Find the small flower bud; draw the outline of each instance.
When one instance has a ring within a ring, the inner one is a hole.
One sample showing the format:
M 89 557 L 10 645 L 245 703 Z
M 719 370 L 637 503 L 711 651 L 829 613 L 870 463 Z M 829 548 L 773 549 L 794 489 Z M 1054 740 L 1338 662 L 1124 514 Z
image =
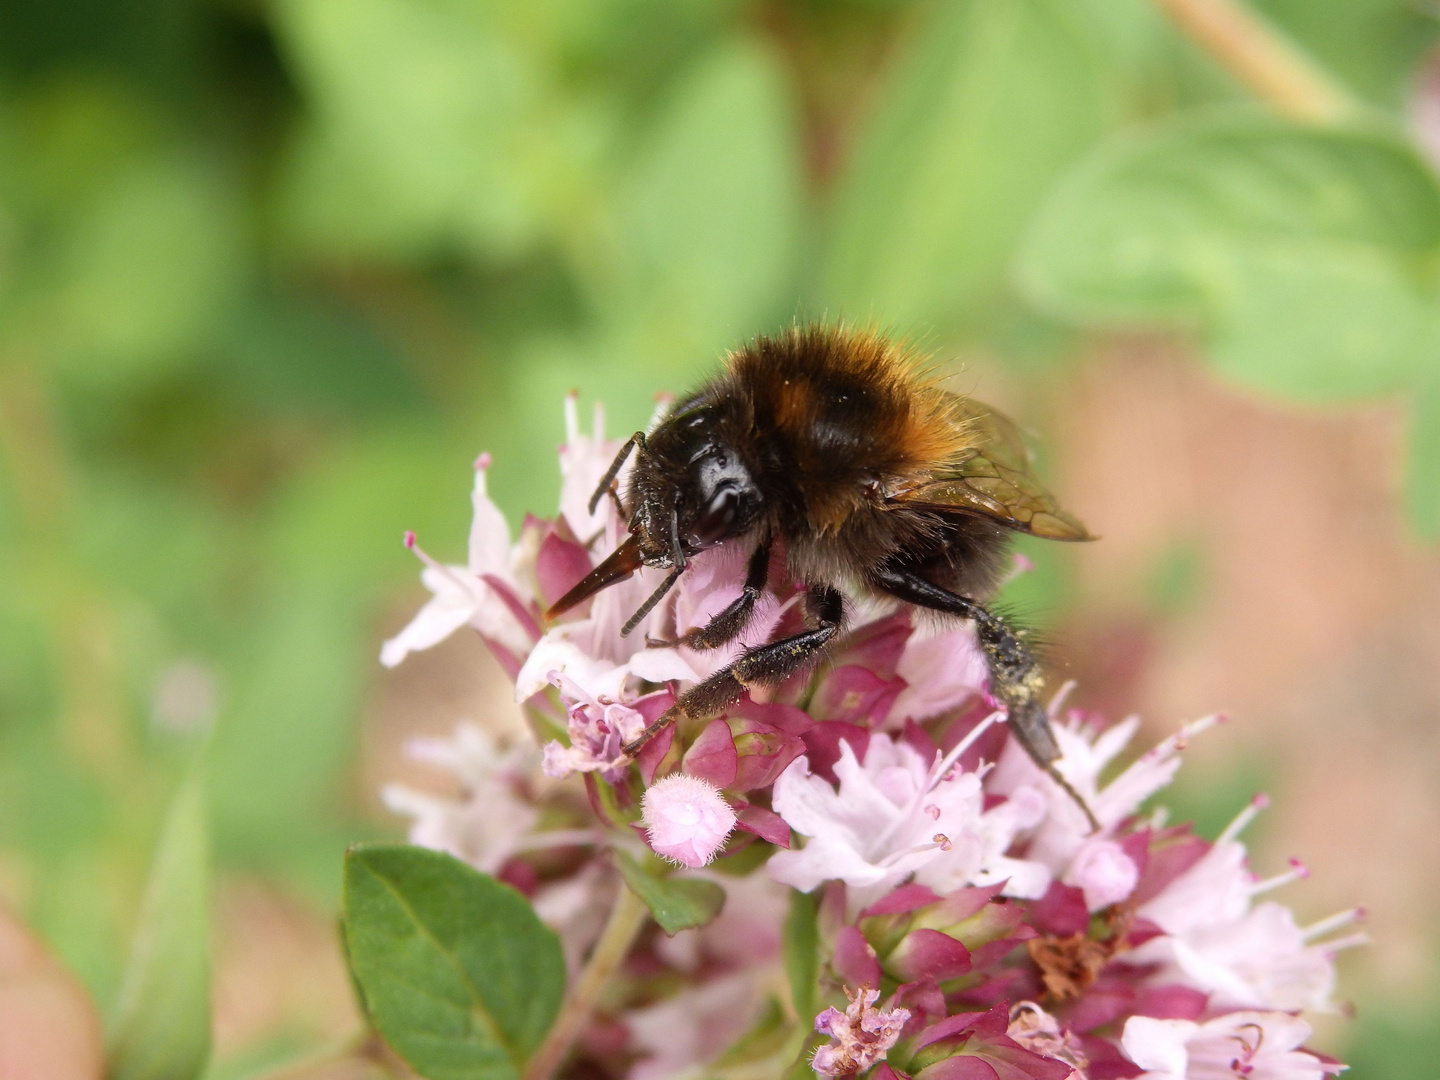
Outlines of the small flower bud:
M 1075 855 L 1066 879 L 1083 891 L 1087 907 L 1092 912 L 1125 899 L 1132 893 L 1139 879 L 1139 869 L 1118 843 L 1110 840 L 1091 840 L 1084 844 Z
M 674 774 L 659 781 L 646 791 L 642 799 L 642 819 L 651 848 L 662 856 L 685 867 L 698 868 L 711 862 L 736 824 L 736 815 L 717 788 L 704 780 L 684 774 Z

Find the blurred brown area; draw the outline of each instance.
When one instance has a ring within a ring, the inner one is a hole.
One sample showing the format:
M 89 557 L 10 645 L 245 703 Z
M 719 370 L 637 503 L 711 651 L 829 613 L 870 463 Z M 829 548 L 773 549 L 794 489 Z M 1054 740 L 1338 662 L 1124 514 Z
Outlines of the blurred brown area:
M 1440 805 L 1434 794 L 1440 775 L 1440 637 L 1433 614 L 1440 599 L 1440 564 L 1405 532 L 1397 488 L 1403 423 L 1398 409 L 1387 406 L 1306 411 L 1242 396 L 1205 375 L 1191 359 L 1154 342 L 1128 342 L 1076 370 L 1058 430 L 1065 496 L 1103 539 L 1076 553 L 1079 597 L 1058 649 L 1082 684 L 1077 699 L 1112 715 L 1141 712 L 1151 741 L 1188 719 L 1222 708 L 1234 721 L 1194 743 L 1178 784 L 1227 788 L 1229 777 L 1257 775 L 1273 786 L 1274 807 L 1250 833 L 1262 877 L 1298 856 L 1314 874 L 1280 895 L 1305 921 L 1363 903 L 1375 944 L 1346 956 L 1341 968 L 1344 994 L 1398 998 L 1426 993 L 1435 961 Z M 1145 572 L 1176 550 L 1195 552 L 1198 579 L 1190 602 L 1177 612 L 1156 611 L 1142 584 Z

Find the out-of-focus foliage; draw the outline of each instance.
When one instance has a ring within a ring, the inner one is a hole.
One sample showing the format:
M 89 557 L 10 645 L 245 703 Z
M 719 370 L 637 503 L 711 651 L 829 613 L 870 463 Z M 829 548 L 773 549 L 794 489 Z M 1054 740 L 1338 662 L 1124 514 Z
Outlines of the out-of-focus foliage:
M 210 976 L 209 950 L 210 926 L 209 851 L 204 762 L 192 768 L 168 811 L 149 878 L 128 963 L 118 997 L 109 1040 L 112 1075 L 116 1080 L 184 1080 L 199 1073 L 208 1061 L 211 1039 Z
M 344 843 L 363 831 L 351 768 L 381 620 L 415 569 L 399 538 L 463 536 L 469 458 L 494 451 L 493 491 L 512 514 L 552 508 L 560 396 L 572 387 L 609 403 L 614 432 L 643 425 L 658 391 L 684 389 L 730 344 L 801 315 L 872 320 L 950 354 L 981 349 L 1025 373 L 1076 361 L 1084 327 L 1140 321 L 1198 328 L 1209 362 L 1236 383 L 1289 397 L 1340 399 L 1400 391 L 1414 410 L 1409 496 L 1422 532 L 1440 534 L 1440 399 L 1435 370 L 1440 199 L 1433 174 L 1403 142 L 1399 111 L 1436 22 L 1407 0 L 1264 0 L 1258 4 L 1375 109 L 1364 131 L 1302 132 L 1271 118 L 1145 0 L 164 0 L 7 0 L 0 24 L 0 885 L 107 1004 L 115 997 L 164 809 L 200 734 L 210 728 L 215 859 L 222 870 L 263 873 L 333 904 Z M 1013 599 L 1056 608 L 1067 596 L 1065 553 L 1044 547 Z M 1045 412 L 1045 379 L 1030 379 L 1020 407 Z
M 1389 132 L 1315 130 L 1250 116 L 1201 121 L 1147 135 L 1099 154 L 1057 192 L 1037 219 L 1019 269 L 1035 301 L 1066 315 L 1101 325 L 1195 325 L 1206 331 L 1208 356 L 1221 374 L 1258 390 L 1301 400 L 1341 400 L 1406 388 L 1431 367 L 1440 347 L 1440 311 L 1433 278 L 1440 255 L 1440 189 L 1418 155 Z

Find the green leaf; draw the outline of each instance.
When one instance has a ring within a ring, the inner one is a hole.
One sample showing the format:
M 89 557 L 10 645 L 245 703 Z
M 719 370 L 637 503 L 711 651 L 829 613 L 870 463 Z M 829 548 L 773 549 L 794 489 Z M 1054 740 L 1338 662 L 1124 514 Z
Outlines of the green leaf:
M 1098 65 L 1065 0 L 974 0 L 965 4 L 938 3 L 916 31 L 909 53 L 903 53 L 842 181 L 821 283 L 821 298 L 833 313 L 909 331 L 954 325 L 1003 286 L 1002 271 L 1027 220 L 1060 172 L 1101 133 L 1105 110 Z
M 670 937 L 682 930 L 705 925 L 715 918 L 723 907 L 726 896 L 724 889 L 714 882 L 692 878 L 656 878 L 647 873 L 638 862 L 618 849 L 615 853 L 617 865 L 627 885 L 647 906 L 658 924 Z
M 529 903 L 511 888 L 445 854 L 407 845 L 376 844 L 355 846 L 345 856 L 343 924 L 348 961 L 370 1017 L 384 1038 L 419 1074 L 434 1080 L 514 1080 L 555 1019 L 564 993 L 565 967 L 558 936 L 539 921 Z
M 215 320 L 237 288 L 241 263 L 237 211 L 230 194 L 211 174 L 191 161 L 161 156 L 119 173 L 78 217 L 60 258 L 55 290 L 47 308 L 60 344 L 57 354 L 70 375 L 105 387 L 166 371 L 207 340 Z
M 1428 542 L 1440 539 L 1440 379 L 1432 378 L 1411 401 L 1408 455 L 1405 491 L 1410 520 L 1417 533 Z
M 617 312 L 616 361 L 621 366 L 641 363 L 673 380 L 678 362 L 711 364 L 717 352 L 783 318 L 790 311 L 803 199 L 798 125 L 785 71 L 772 50 L 742 37 L 707 51 L 671 86 L 621 183 L 616 202 L 617 257 L 594 267 L 593 286 Z
M 1210 359 L 1217 369 L 1236 382 L 1263 391 L 1315 401 L 1384 392 L 1404 385 L 1429 363 L 1440 337 L 1440 310 L 1435 303 L 1434 280 L 1440 245 L 1440 188 L 1409 147 L 1385 131 L 1317 129 L 1292 125 L 1266 116 L 1217 116 L 1172 127 L 1102 150 L 1070 177 L 1039 216 L 1019 256 L 1018 277 L 1033 302 L 1064 317 L 1102 325 L 1196 326 L 1205 331 Z
M 783 961 L 790 986 L 794 1011 L 804 1022 L 814 1015 L 819 967 L 818 894 L 792 891 L 789 910 L 783 929 L 782 947 Z
M 282 0 L 277 6 L 277 25 L 313 109 L 314 120 L 304 129 L 286 178 L 283 214 L 297 238 L 337 254 L 378 254 L 404 258 L 420 257 L 455 242 L 484 254 L 516 255 L 535 241 L 552 214 L 571 213 L 589 185 L 577 180 L 596 145 L 593 118 L 571 115 L 543 48 L 544 20 L 528 5 L 506 12 L 503 6 L 462 0 Z
M 109 1077 L 113 1080 L 189 1080 L 200 1075 L 209 1058 L 211 1013 L 209 989 L 209 848 L 205 798 L 206 783 L 204 765 L 197 760 L 175 796 L 161 834 L 108 1037 Z

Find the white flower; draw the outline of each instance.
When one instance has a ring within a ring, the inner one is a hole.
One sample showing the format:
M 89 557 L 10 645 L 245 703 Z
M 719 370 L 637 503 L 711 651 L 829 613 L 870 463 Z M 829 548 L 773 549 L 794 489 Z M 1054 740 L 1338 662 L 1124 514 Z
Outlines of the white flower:
M 550 677 L 567 703 L 569 747 L 564 746 L 557 740 L 550 741 L 543 749 L 542 770 L 548 776 L 559 780 L 576 772 L 602 771 L 607 774 L 607 778 L 628 766 L 629 760 L 624 754 L 623 746 L 641 733 L 646 725 L 642 714 L 630 707 L 608 698 L 597 697 L 566 675 L 553 671 Z
M 838 793 L 825 779 L 810 774 L 805 756 L 792 763 L 774 784 L 773 806 L 789 826 L 809 838 L 803 849 L 775 853 L 767 865 L 771 877 L 808 893 L 825 880 L 838 879 L 847 882 L 852 910 L 911 876 L 942 893 L 971 884 L 991 884 L 1009 879 L 1005 891 L 1011 895 L 1040 896 L 1050 880 L 1043 866 L 1003 856 L 1018 830 L 1033 823 L 1039 800 L 1013 799 L 984 814 L 980 773 L 962 773 L 954 763 L 996 717 L 992 715 L 945 757 L 929 765 L 907 744 L 882 734 L 871 735 L 863 766 L 844 740 L 834 770 L 840 784 Z
M 465 793 L 459 800 L 433 796 L 393 783 L 382 788 L 382 799 L 391 811 L 414 818 L 408 833 L 411 843 L 450 854 L 485 872 L 494 874 L 513 854 L 537 848 L 594 843 L 594 834 L 589 830 L 557 830 L 534 834 L 539 812 L 516 792 L 534 758 L 534 747 L 523 743 L 501 753 L 486 732 L 471 724 L 460 724 L 452 739 L 415 739 L 405 747 L 410 756 L 450 771 L 461 783 Z
M 1296 862 L 1289 871 L 1259 882 L 1248 869 L 1245 848 L 1235 837 L 1265 804 L 1262 796 L 1234 821 L 1205 855 L 1136 912 L 1165 930 L 1165 935 L 1146 942 L 1127 956 L 1129 963 L 1161 965 L 1152 981 L 1180 982 L 1208 993 L 1215 1007 L 1334 1011 L 1330 998 L 1334 983 L 1333 954 L 1339 949 L 1364 942 L 1363 935 L 1327 941 L 1317 940 L 1359 917 L 1360 911 L 1350 911 L 1301 929 L 1288 907 L 1269 901 L 1251 906 L 1255 896 L 1308 876 L 1305 868 Z
M 1130 741 L 1140 723 L 1135 716 L 1100 732 L 1079 720 L 1060 722 L 1055 718 L 1068 687 L 1059 693 L 1050 708 L 1053 731 L 1063 754 L 1055 766 L 1093 810 L 1102 831 L 1092 838 L 1090 824 L 1075 801 L 1034 764 L 1015 739 L 1010 740 L 986 786 L 991 791 L 1006 795 L 1025 785 L 1043 791 L 1049 808 L 1030 838 L 1027 857 L 1042 863 L 1068 883 L 1079 884 L 1076 860 L 1085 850 L 1087 859 L 1095 857 L 1094 841 L 1108 838 L 1122 821 L 1134 814 L 1149 796 L 1170 782 L 1180 765 L 1180 754 L 1191 737 L 1222 721 L 1218 713 L 1190 723 L 1132 763 L 1101 790 L 1098 777 Z M 1124 875 L 1123 867 L 1112 857 L 1110 870 Z M 1118 879 L 1112 879 L 1110 889 L 1118 887 Z
M 475 463 L 472 502 L 474 512 L 466 566 L 441 565 L 416 545 L 413 533 L 406 533 L 406 543 L 426 565 L 420 578 L 434 596 L 401 632 L 383 644 L 380 661 L 389 668 L 398 664 L 411 652 L 430 648 L 467 623 L 518 658 L 529 652 L 539 631 L 526 610 L 533 594 L 517 569 L 526 555 L 520 546 L 511 547 L 508 523 L 488 495 L 485 481 L 490 456 L 483 455 Z
M 957 626 L 937 620 L 918 620 L 897 663 L 896 674 L 905 680 L 906 686 L 897 697 L 888 714 L 887 723 L 896 727 L 909 717 L 919 721 L 940 715 L 985 692 L 989 677 L 985 658 L 977 643 L 973 627 L 967 623 Z
M 1312 1032 L 1308 1024 L 1282 1012 L 1233 1012 L 1201 1024 L 1191 1021 L 1133 1016 L 1126 1023 L 1121 1040 L 1124 1051 L 1131 1060 L 1145 1070 L 1144 1080 L 1319 1080 L 1344 1068 L 1300 1049 Z
M 706 865 L 713 860 L 736 824 L 736 814 L 716 787 L 704 780 L 677 772 L 658 781 L 646 790 L 642 798 L 642 819 L 651 848 L 663 857 L 686 867 L 696 868 Z

